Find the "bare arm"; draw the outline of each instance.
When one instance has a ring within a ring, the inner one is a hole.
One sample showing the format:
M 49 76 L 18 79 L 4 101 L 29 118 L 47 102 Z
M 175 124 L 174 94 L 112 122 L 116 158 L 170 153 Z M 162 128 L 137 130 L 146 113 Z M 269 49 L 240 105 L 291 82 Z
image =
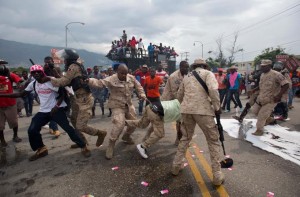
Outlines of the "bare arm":
M 10 98 L 14 98 L 23 97 L 30 93 L 30 92 L 23 90 L 20 92 L 13 93 L 7 94 L 0 94 L 0 97 Z

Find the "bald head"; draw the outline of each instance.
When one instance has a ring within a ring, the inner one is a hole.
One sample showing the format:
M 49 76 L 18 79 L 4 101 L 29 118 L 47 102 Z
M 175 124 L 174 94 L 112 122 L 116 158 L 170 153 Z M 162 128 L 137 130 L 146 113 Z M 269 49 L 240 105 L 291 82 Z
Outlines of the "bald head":
M 117 73 L 118 77 L 120 81 L 126 81 L 126 79 L 128 72 L 128 68 L 125 64 L 121 64 L 118 66 Z

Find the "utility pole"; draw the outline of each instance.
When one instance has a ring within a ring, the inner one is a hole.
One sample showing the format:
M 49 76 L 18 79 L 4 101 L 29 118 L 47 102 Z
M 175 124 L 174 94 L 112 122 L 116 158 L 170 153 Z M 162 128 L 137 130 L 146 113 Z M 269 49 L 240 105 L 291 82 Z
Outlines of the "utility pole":
M 182 59 L 182 55 L 185 54 L 185 61 L 188 61 L 189 52 L 184 52 L 182 53 L 181 54 L 181 61 Z

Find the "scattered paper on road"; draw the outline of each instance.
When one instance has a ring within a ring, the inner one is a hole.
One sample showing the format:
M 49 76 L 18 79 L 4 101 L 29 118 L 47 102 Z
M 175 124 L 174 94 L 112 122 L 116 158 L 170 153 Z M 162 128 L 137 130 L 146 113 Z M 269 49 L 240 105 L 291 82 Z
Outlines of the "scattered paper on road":
M 167 189 L 163 189 L 165 190 L 161 190 L 160 193 L 163 194 L 168 194 L 169 192 L 169 190 Z
M 281 157 L 287 160 L 289 160 L 299 165 L 300 165 L 300 156 L 299 152 L 300 148 L 300 131 L 289 131 L 287 127 L 282 127 L 279 125 L 269 125 L 264 127 L 264 136 L 255 136 L 251 134 L 256 131 L 256 125 L 257 119 L 245 119 L 243 123 L 246 129 L 244 134 L 242 134 L 243 138 L 247 141 L 251 142 L 255 146 L 272 153 Z M 241 138 L 240 129 L 240 125 L 237 120 L 231 119 L 221 119 L 221 121 L 224 131 L 228 133 L 228 135 L 235 138 Z
M 118 170 L 120 168 L 117 166 L 115 167 L 113 167 L 112 170 Z

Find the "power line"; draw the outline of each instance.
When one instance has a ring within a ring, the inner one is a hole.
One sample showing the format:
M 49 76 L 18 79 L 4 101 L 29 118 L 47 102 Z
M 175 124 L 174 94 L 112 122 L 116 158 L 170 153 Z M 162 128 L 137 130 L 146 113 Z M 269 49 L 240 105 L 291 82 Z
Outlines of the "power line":
M 251 25 L 245 27 L 237 31 L 238 32 L 244 31 L 260 24 L 273 18 L 286 12 L 299 6 L 300 6 L 300 3 L 297 4 L 282 11 L 271 16 L 266 18 Z M 235 34 L 235 32 L 234 32 L 230 34 L 222 37 L 222 38 L 226 38 Z M 211 43 L 214 43 L 212 42 L 208 42 L 203 44 L 207 45 Z M 291 14 L 293 14 L 297 12 L 299 11 L 297 11 L 293 13 Z

